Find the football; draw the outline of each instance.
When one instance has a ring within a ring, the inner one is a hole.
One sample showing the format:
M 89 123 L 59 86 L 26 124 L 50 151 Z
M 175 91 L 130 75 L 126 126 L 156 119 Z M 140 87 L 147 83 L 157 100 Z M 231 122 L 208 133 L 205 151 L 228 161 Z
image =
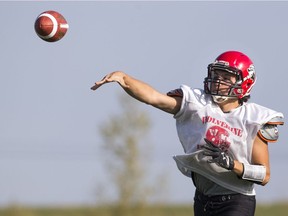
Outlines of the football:
M 50 10 L 48 11 L 43 12 L 36 18 L 34 26 L 35 31 L 39 37 L 45 41 L 50 42 L 54 42 L 58 41 L 65 36 L 66 33 L 69 27 L 69 26 L 65 18 L 59 13 L 55 11 Z

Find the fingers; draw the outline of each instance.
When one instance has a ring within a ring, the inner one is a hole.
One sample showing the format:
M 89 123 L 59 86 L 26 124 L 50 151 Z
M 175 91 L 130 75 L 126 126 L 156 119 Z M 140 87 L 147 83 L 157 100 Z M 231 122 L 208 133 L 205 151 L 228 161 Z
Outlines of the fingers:
M 106 76 L 102 78 L 102 80 L 95 83 L 94 86 L 93 85 L 90 89 L 95 91 L 97 89 L 105 83 L 106 83 L 110 82 L 108 78 L 108 75 L 106 75 Z
M 203 155 L 207 156 L 211 156 L 213 158 L 219 157 L 219 153 L 217 152 L 208 151 L 204 151 L 203 154 Z
M 207 159 L 207 162 L 210 163 L 217 163 L 219 158 L 219 153 L 215 152 L 204 151 L 203 154 L 203 155 L 211 157 L 212 158 Z
M 101 86 L 106 83 L 115 82 L 120 82 L 121 80 L 121 76 L 119 76 L 123 73 L 116 71 L 111 73 L 103 77 L 101 81 L 96 82 L 95 85 L 90 88 L 91 90 L 95 90 L 99 88 Z
M 94 90 L 94 91 L 100 87 L 100 85 L 98 85 L 95 83 L 96 84 L 89 89 L 93 90 Z
M 96 90 L 97 89 L 105 83 L 105 80 L 101 80 L 101 81 L 95 83 L 94 86 L 91 87 L 91 90 Z
M 205 138 L 204 137 L 204 141 L 209 145 L 214 147 L 216 145 L 212 144 L 214 143 L 209 140 Z
M 214 152 L 219 152 L 220 150 L 220 149 L 214 146 L 207 144 L 206 144 L 201 147 L 209 151 Z

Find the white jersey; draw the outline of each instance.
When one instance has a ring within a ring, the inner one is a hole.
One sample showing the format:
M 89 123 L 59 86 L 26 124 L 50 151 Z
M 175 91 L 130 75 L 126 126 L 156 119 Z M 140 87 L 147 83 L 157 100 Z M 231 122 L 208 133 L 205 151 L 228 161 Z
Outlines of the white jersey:
M 173 156 L 180 171 L 191 178 L 191 171 L 204 176 L 219 185 L 232 191 L 248 195 L 255 195 L 254 185 L 252 182 L 240 179 L 234 173 L 216 165 L 207 162 L 208 157 L 202 154 L 203 150 L 199 147 L 205 144 L 204 138 L 206 138 L 218 146 L 228 151 L 232 158 L 245 164 L 251 164 L 253 142 L 259 129 L 272 118 L 277 117 L 283 117 L 283 114 L 253 103 L 246 103 L 228 113 L 224 113 L 217 104 L 213 103 L 210 95 L 205 94 L 203 90 L 199 89 L 193 89 L 182 84 L 181 89 L 183 93 L 183 98 L 180 110 L 174 117 L 176 120 L 176 125 L 179 139 L 184 149 L 185 155 L 181 155 Z

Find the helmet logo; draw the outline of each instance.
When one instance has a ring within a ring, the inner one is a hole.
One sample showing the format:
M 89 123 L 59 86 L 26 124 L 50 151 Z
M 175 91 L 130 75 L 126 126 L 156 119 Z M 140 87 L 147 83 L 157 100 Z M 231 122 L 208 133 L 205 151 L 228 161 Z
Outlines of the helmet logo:
M 253 64 L 251 64 L 247 70 L 249 75 L 248 74 L 248 78 L 252 78 L 254 81 L 255 77 L 255 68 Z

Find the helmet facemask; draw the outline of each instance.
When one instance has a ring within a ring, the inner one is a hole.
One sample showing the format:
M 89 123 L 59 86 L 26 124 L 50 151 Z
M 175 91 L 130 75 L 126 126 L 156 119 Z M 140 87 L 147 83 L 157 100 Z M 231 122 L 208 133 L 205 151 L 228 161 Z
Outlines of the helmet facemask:
M 213 64 L 208 65 L 208 76 L 205 78 L 204 83 L 205 93 L 210 94 L 213 98 L 213 100 L 217 103 L 222 103 L 228 100 L 229 99 L 235 99 L 239 98 L 242 92 L 242 82 L 241 71 L 239 70 L 225 65 L 212 63 Z

